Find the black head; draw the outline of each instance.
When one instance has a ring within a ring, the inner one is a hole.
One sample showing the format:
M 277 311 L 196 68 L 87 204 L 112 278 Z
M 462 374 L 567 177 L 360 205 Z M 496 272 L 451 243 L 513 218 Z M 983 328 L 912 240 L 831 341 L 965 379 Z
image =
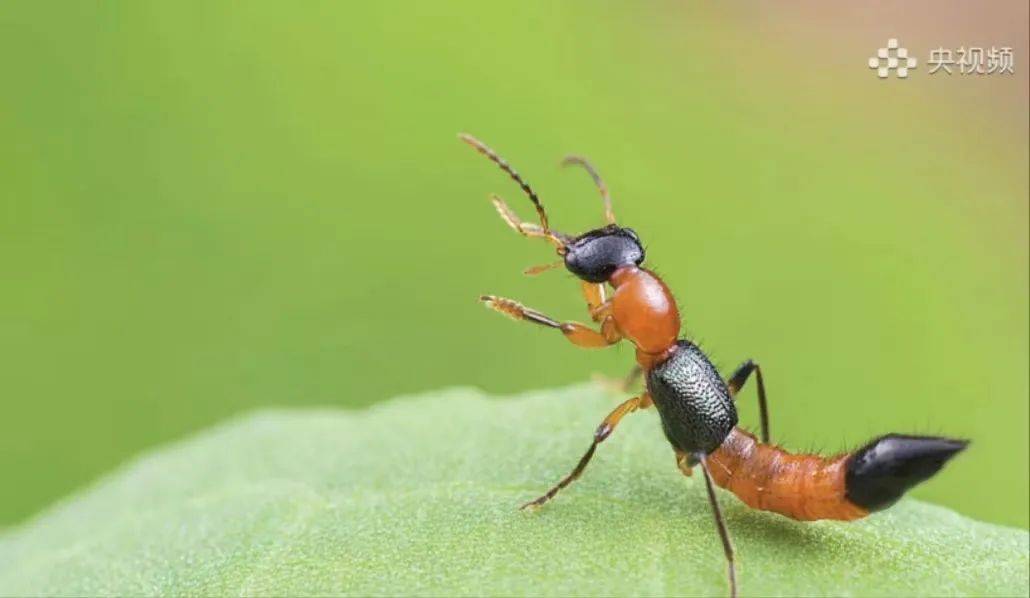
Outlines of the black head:
M 510 164 L 482 142 L 467 134 L 460 134 L 459 138 L 492 161 L 516 182 L 534 205 L 540 221 L 539 225 L 522 221 L 501 198 L 495 195 L 491 196 L 492 202 L 504 221 L 521 235 L 532 238 L 543 238 L 550 242 L 564 259 L 565 268 L 583 280 L 594 283 L 605 283 L 619 267 L 642 264 L 644 257 L 644 250 L 636 233 L 631 229 L 618 226 L 612 208 L 612 201 L 607 187 L 592 164 L 581 156 L 568 156 L 561 161 L 563 166 L 575 165 L 584 168 L 593 180 L 602 198 L 607 225 L 575 237 L 570 236 L 551 229 L 546 212 L 538 196 Z M 530 268 L 526 273 L 533 274 L 558 266 L 561 262 Z
M 566 268 L 578 277 L 588 282 L 597 283 L 606 282 L 617 268 L 630 265 L 639 265 L 644 261 L 645 253 L 638 236 L 632 229 L 620 227 L 616 225 L 609 225 L 602 228 L 590 231 L 575 238 L 566 243 L 564 259 Z

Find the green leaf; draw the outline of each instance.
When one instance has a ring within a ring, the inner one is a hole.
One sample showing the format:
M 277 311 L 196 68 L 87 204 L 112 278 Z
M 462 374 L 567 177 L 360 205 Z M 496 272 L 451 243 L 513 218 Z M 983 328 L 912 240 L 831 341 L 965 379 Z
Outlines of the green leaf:
M 498 400 L 466 388 L 399 400 L 358 412 L 331 410 L 274 410 L 255 413 L 142 457 L 0 539 L 0 594 L 436 594 L 541 594 L 610 595 L 725 594 L 724 562 L 700 479 L 681 476 L 652 410 L 631 415 L 603 446 L 584 476 L 538 513 L 519 512 L 516 506 L 540 493 L 576 464 L 598 422 L 618 400 L 592 387 L 582 386 Z M 944 509 L 910 500 L 860 522 L 800 523 L 747 509 L 730 494 L 719 491 L 738 553 L 743 594 L 980 594 L 1019 595 L 1028 594 L 1028 533 L 973 521 Z M 961 456 L 950 467 L 964 467 Z

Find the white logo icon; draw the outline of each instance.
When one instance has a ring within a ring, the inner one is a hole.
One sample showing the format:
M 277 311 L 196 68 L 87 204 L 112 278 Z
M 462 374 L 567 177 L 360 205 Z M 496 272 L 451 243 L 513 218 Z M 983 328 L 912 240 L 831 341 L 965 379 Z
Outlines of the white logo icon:
M 877 50 L 877 55 L 868 59 L 869 68 L 876 69 L 879 78 L 884 79 L 888 77 L 892 69 L 898 78 L 907 78 L 909 69 L 917 67 L 917 59 L 909 56 L 906 48 L 900 47 L 897 38 L 892 38 L 887 41 L 887 46 Z

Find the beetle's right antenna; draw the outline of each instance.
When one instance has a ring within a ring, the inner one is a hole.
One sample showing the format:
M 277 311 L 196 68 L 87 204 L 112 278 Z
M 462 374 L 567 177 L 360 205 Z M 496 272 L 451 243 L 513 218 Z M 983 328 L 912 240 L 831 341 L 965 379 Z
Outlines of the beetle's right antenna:
M 604 212 L 607 224 L 615 224 L 616 222 L 612 207 L 612 201 L 607 187 L 603 180 L 590 162 L 585 157 L 574 155 L 569 155 L 564 158 L 561 163 L 562 166 L 578 165 L 583 167 L 592 178 L 600 193 L 604 204 Z
M 515 181 L 527 195 L 534 205 L 538 214 L 542 230 L 546 235 L 551 233 L 546 213 L 538 197 L 531 187 L 526 183 L 512 166 L 489 147 L 474 137 L 466 133 L 462 133 L 458 135 L 462 141 L 468 144 L 495 163 Z

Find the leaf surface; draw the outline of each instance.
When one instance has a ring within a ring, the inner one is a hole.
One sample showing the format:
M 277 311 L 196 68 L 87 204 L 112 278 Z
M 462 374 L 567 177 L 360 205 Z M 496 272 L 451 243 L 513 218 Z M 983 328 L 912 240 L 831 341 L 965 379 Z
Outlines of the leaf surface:
M 583 478 L 537 513 L 519 512 L 516 506 L 544 491 L 577 462 L 598 422 L 619 399 L 588 385 L 493 399 L 475 390 L 457 389 L 397 400 L 364 411 L 316 410 L 272 410 L 253 413 L 136 459 L 87 489 L 0 537 L 0 594 L 125 595 L 214 594 L 653 595 L 726 593 L 725 565 L 699 476 L 682 477 L 652 409 L 630 416 L 602 446 Z M 771 514 L 751 511 L 726 492 L 719 492 L 737 550 L 742 594 L 771 595 L 849 594 L 853 595 L 968 594 L 1021 595 L 1028 594 L 1028 532 L 973 521 L 948 510 L 909 499 L 864 521 L 799 523 Z M 961 456 L 948 467 L 963 467 Z

